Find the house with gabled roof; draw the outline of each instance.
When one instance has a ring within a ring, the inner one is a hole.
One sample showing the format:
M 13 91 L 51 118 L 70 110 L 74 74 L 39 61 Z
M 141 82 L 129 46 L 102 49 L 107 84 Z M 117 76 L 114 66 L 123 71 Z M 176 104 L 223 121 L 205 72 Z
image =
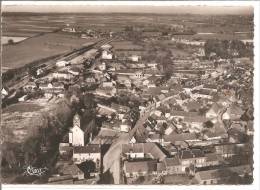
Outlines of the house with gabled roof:
M 129 158 L 133 159 L 144 158 L 148 158 L 157 159 L 160 161 L 162 161 L 166 156 L 164 152 L 159 148 L 157 144 L 150 142 L 146 142 L 148 143 L 141 143 L 127 144 L 123 144 L 122 147 L 122 154 Z
M 157 161 L 155 160 L 149 160 L 147 161 L 137 161 L 133 162 L 125 161 L 124 163 L 123 170 L 126 177 L 129 178 L 143 176 L 151 175 L 152 174 L 156 174 L 157 172 Z
M 223 106 L 217 103 L 213 103 L 211 107 L 206 113 L 206 118 L 207 118 L 214 121 L 214 118 L 217 118 L 220 112 L 222 111 L 223 107 Z
M 236 120 L 240 119 L 240 118 L 244 112 L 238 105 L 233 104 L 229 107 L 228 107 L 226 112 L 224 113 L 222 118 L 226 120 Z
M 146 140 L 147 142 L 162 143 L 163 143 L 163 139 L 161 135 L 157 133 L 151 133 L 153 134 L 149 134 L 147 139 Z
M 222 156 L 215 153 L 207 153 L 205 154 L 206 160 L 203 166 L 203 167 L 216 166 L 217 166 L 223 163 L 223 161 L 224 161 Z
M 178 174 L 185 173 L 182 170 L 181 162 L 180 161 L 178 157 L 173 157 L 171 158 L 165 158 L 163 161 L 164 165 L 165 163 L 166 173 L 169 174 Z
M 217 133 L 213 130 L 206 130 L 203 134 L 203 140 L 206 141 L 222 142 L 224 138 L 225 140 L 227 137 L 227 133 L 223 131 L 223 133 Z
M 214 170 L 209 170 L 196 172 L 195 177 L 195 178 L 198 183 L 198 184 L 205 185 L 219 184 L 223 184 L 228 181 L 231 177 L 233 173 L 230 170 L 226 169 L 216 169 Z
M 74 163 L 79 164 L 86 161 L 92 161 L 96 164 L 96 168 L 98 168 L 100 167 L 101 155 L 101 145 L 99 144 L 89 144 L 85 146 L 77 146 L 73 147 L 73 159 Z
M 185 172 L 186 168 L 191 166 L 192 165 L 196 167 L 203 167 L 206 161 L 206 159 L 205 155 L 203 151 L 199 149 L 191 149 L 189 150 L 183 150 L 179 151 L 179 155 L 177 156 L 179 157 L 182 168 L 182 172 Z
M 250 145 L 246 143 L 222 143 L 224 144 L 220 144 L 214 145 L 215 151 L 217 154 L 222 155 L 223 158 L 230 158 L 236 155 L 241 155 L 241 156 L 245 155 L 252 154 L 252 152 L 251 145 Z
M 171 124 L 169 125 L 168 125 L 165 131 L 165 135 L 167 135 L 171 134 L 174 130 L 174 126 L 175 125 Z
M 172 114 L 173 118 L 178 119 L 180 119 L 184 120 L 185 117 L 198 117 L 200 116 L 199 112 L 191 112 L 181 111 L 175 110 L 171 110 L 171 116 Z
M 213 97 L 212 93 L 211 92 L 211 91 L 205 89 L 201 89 L 199 90 L 192 90 L 191 92 L 191 96 L 196 99 L 201 98 L 208 99 L 212 99 Z
M 163 94 L 159 94 L 161 95 L 158 95 L 155 97 L 156 107 L 159 107 L 161 105 L 162 101 L 163 100 L 167 97 Z
M 246 136 L 245 132 L 241 132 L 241 131 L 235 128 L 230 128 L 227 133 L 228 133 L 229 142 L 234 143 L 246 142 L 248 139 L 247 134 Z
M 199 132 L 203 127 L 204 122 L 208 121 L 207 120 L 207 118 L 202 116 L 197 116 L 193 117 L 186 117 L 183 119 L 183 123 L 187 123 L 186 124 L 188 127 L 190 131 L 197 131 Z
M 130 109 L 128 106 L 126 106 L 114 103 L 112 103 L 111 106 L 111 108 L 117 111 L 117 112 L 121 112 L 125 113 L 131 110 Z
M 217 92 L 218 88 L 217 85 L 213 84 L 204 84 L 203 87 L 203 89 L 211 90 L 212 91 Z
M 202 106 L 202 104 L 197 101 L 190 101 L 185 103 L 182 105 L 182 106 L 184 110 L 185 111 L 189 112 L 191 111 L 195 112 L 193 111 L 198 111 Z
M 181 133 L 179 134 L 174 131 L 171 134 L 167 135 L 165 135 L 163 136 L 164 142 L 169 142 L 173 144 L 178 144 L 180 142 L 188 142 L 199 141 L 199 139 L 198 139 L 196 134 L 194 133 Z
M 81 180 L 85 178 L 84 176 L 84 172 L 81 170 L 79 168 L 76 164 L 65 164 L 61 167 L 59 167 L 58 172 L 60 174 L 64 176 L 70 175 L 70 177 L 71 175 L 73 179 Z
M 233 175 L 243 177 L 246 173 L 250 175 L 252 174 L 252 170 L 250 166 L 248 165 L 241 165 L 243 166 L 227 167 L 219 169 L 209 170 L 204 171 L 200 171 L 195 174 L 195 178 L 199 184 L 207 185 L 218 184 L 225 184 L 230 181 Z

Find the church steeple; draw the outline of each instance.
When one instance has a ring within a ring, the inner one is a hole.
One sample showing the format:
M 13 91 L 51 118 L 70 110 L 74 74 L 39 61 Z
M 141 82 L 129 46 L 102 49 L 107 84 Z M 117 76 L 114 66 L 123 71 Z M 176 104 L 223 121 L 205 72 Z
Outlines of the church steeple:
M 73 127 L 76 126 L 78 126 L 80 128 L 81 127 L 80 122 L 80 117 L 78 113 L 77 112 L 74 116 L 73 121 Z

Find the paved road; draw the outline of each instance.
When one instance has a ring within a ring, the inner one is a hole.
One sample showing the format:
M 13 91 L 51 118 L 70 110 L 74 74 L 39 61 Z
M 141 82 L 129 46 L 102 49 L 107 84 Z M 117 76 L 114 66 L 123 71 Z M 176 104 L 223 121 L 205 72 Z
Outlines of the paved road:
M 143 115 L 142 115 L 136 123 L 133 129 L 128 133 L 122 133 L 117 140 L 113 143 L 108 151 L 105 155 L 103 160 L 104 170 L 105 173 L 108 169 L 112 174 L 114 179 L 114 183 L 116 184 L 120 184 L 121 173 L 120 170 L 121 170 L 120 165 L 121 148 L 122 144 L 128 144 L 131 139 L 134 135 L 137 130 L 141 128 L 139 127 L 143 127 L 143 123 L 146 121 L 152 111 L 154 111 L 156 108 L 155 104 L 152 104 L 146 108 Z M 168 100 L 170 98 L 174 98 L 172 97 L 167 97 L 166 99 Z
M 120 184 L 121 173 L 120 170 L 121 170 L 120 166 L 120 162 L 121 150 L 122 144 L 128 144 L 130 140 L 138 129 L 143 126 L 143 124 L 149 116 L 152 111 L 154 110 L 155 106 L 156 105 L 152 105 L 148 107 L 144 113 L 139 119 L 136 123 L 134 128 L 128 133 L 122 133 L 119 137 L 111 146 L 108 151 L 105 155 L 103 161 L 104 168 L 104 172 L 106 172 L 108 169 L 112 174 L 114 179 L 114 183 L 116 184 Z
M 121 145 L 123 144 L 127 144 L 129 141 L 129 134 L 127 133 L 123 133 L 125 134 L 121 134 L 117 140 L 112 144 L 108 151 L 105 155 L 103 159 L 104 172 L 106 172 L 108 170 L 112 173 L 114 180 L 114 184 L 120 184 L 120 163 L 121 149 Z
M 225 125 L 223 121 L 223 114 L 226 112 L 227 108 L 226 107 L 222 109 L 217 118 L 218 122 L 219 124 L 220 122 L 220 127 L 223 128 L 227 133 L 226 127 L 225 129 Z
M 150 115 L 151 112 L 156 108 L 155 105 L 156 104 L 153 104 L 149 106 L 145 109 L 143 116 L 142 114 L 141 116 L 137 122 L 136 123 L 134 127 L 129 133 L 129 140 L 131 140 L 131 139 L 139 128 L 142 127 L 143 127 L 144 122 L 145 122 Z

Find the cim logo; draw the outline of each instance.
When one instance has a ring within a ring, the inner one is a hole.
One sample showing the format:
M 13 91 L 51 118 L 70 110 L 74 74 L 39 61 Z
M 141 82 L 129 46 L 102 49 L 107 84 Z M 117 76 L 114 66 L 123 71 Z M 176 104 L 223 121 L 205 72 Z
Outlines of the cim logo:
M 37 168 L 30 165 L 24 168 L 25 170 L 23 174 L 27 176 L 41 176 L 45 175 L 48 170 L 48 169 L 47 167 L 41 168 Z

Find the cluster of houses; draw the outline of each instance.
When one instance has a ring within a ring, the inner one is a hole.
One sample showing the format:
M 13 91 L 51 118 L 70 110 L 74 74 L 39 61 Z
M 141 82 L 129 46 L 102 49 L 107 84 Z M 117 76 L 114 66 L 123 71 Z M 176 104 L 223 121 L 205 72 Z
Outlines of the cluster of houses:
M 130 94 L 135 93 L 142 100 L 147 103 L 139 106 L 140 118 L 147 112 L 147 108 L 152 106 L 148 117 L 126 145 L 122 145 L 122 151 L 124 163 L 123 168 L 124 174 L 129 181 L 140 176 L 155 175 L 164 175 L 183 174 L 188 173 L 193 176 L 199 184 L 210 184 L 225 183 L 229 180 L 230 176 L 225 175 L 225 171 L 235 173 L 239 176 L 252 175 L 252 169 L 250 166 L 250 159 L 245 163 L 234 166 L 230 158 L 234 157 L 239 160 L 243 160 L 243 157 L 252 157 L 252 152 L 248 153 L 248 141 L 253 134 L 252 123 L 250 119 L 246 121 L 242 119 L 247 112 L 242 103 L 242 99 L 233 88 L 226 87 L 225 80 L 220 80 L 228 76 L 231 77 L 235 75 L 237 68 L 228 68 L 221 65 L 214 70 L 211 62 L 205 62 L 205 66 L 195 74 L 187 69 L 180 72 L 176 71 L 168 82 L 161 85 L 157 83 L 161 76 L 149 75 L 146 71 L 142 70 L 131 71 L 131 68 L 123 72 L 117 71 L 118 79 L 116 82 L 127 84 L 125 81 L 142 89 L 138 91 L 132 88 L 125 90 Z M 117 119 L 119 115 L 112 120 L 106 123 L 106 128 L 110 126 L 116 130 L 120 129 L 120 125 L 125 127 L 124 123 Z M 126 128 L 121 128 L 121 132 L 126 132 L 131 131 L 130 121 Z M 152 152 L 146 152 L 146 147 L 152 147 L 153 150 L 158 150 L 154 156 Z M 108 105 L 107 110 L 111 109 L 111 112 L 120 115 L 117 110 Z M 236 151 L 237 147 L 241 147 L 240 151 L 247 152 L 247 154 L 240 154 Z M 213 151 L 204 151 L 210 147 L 213 147 Z M 227 74 L 227 69 L 232 70 L 231 74 Z M 249 73 L 242 73 L 246 77 Z M 228 145 L 230 149 L 224 150 Z
M 225 164 L 225 159 L 227 151 L 225 149 L 225 145 L 218 145 L 212 148 L 212 152 L 206 152 L 200 149 L 192 148 L 194 149 L 179 149 L 176 147 L 172 148 L 164 149 L 157 144 L 152 142 L 142 143 L 126 144 L 122 145 L 123 169 L 124 174 L 128 181 L 126 182 L 130 183 L 134 180 L 142 176 L 174 175 L 192 175 L 196 181 L 200 184 L 215 184 L 222 183 L 230 177 L 224 172 L 232 173 L 241 176 L 252 175 L 252 171 L 251 166 L 247 164 L 237 166 L 233 166 L 222 168 L 218 168 Z M 236 146 L 240 145 L 232 144 L 227 146 L 231 147 L 230 148 L 230 155 L 234 156 L 239 154 L 238 150 L 234 152 Z M 218 175 L 214 175 L 214 173 L 219 173 Z
M 149 115 L 129 141 L 129 144 L 122 144 L 123 166 L 123 172 L 128 182 L 141 176 L 154 175 L 165 175 L 186 174 L 193 175 L 198 184 L 211 184 L 224 183 L 229 178 L 222 172 L 226 170 L 236 172 L 239 176 L 252 175 L 252 170 L 249 161 L 240 165 L 232 166 L 230 159 L 234 157 L 239 160 L 243 160 L 243 156 L 248 157 L 252 156 L 252 152 L 245 155 L 242 155 L 235 151 L 236 147 L 240 147 L 240 150 L 246 152 L 249 143 L 247 139 L 253 135 L 252 120 L 245 121 L 241 119 L 247 111 L 241 103 L 241 98 L 233 88 L 226 87 L 224 79 L 228 75 L 232 78 L 236 72 L 236 68 L 230 68 L 226 66 L 220 65 L 215 70 L 212 62 L 205 62 L 204 66 L 199 68 L 200 70 L 185 69 L 181 68 L 173 73 L 172 77 L 164 84 L 159 83 L 162 77 L 158 74 L 150 74 L 150 71 L 154 68 L 134 70 L 130 68 L 121 70 L 115 67 L 111 69 L 118 78 L 101 82 L 102 88 L 115 88 L 116 90 L 112 96 L 117 97 L 120 92 L 127 93 L 129 97 L 132 96 L 139 98 L 141 104 L 139 107 L 140 117 L 144 117 L 149 111 Z M 112 129 L 121 133 L 129 133 L 134 128 L 128 116 L 129 110 L 128 106 L 115 104 L 107 105 L 98 104 L 98 116 L 105 116 L 108 120 L 103 123 L 102 127 Z M 104 64 L 111 68 L 111 61 Z M 204 151 L 210 147 L 213 147 L 213 151 Z M 226 146 L 231 146 L 228 151 L 224 150 Z M 191 64 L 190 67 L 196 67 L 196 64 Z M 227 73 L 227 69 L 234 72 Z M 206 172 L 209 178 L 204 177 Z M 244 172 L 241 168 L 247 168 Z M 249 73 L 244 73 L 245 77 Z M 223 165 L 228 166 L 223 169 Z
M 93 49 L 69 60 L 61 60 L 57 62 L 55 70 L 40 78 L 26 84 L 23 88 L 25 92 L 31 92 L 39 88 L 47 99 L 54 97 L 64 98 L 68 86 L 77 85 L 82 89 L 88 90 L 91 85 L 96 87 L 90 91 L 94 96 L 102 100 L 96 106 L 96 118 L 86 122 L 80 112 L 74 115 L 73 124 L 59 146 L 60 157 L 56 165 L 57 175 L 49 178 L 49 183 L 95 183 L 102 172 L 103 142 L 96 143 L 94 131 L 97 125 L 95 119 L 102 120 L 101 128 L 105 128 L 114 131 L 118 134 L 129 134 L 129 140 L 127 144 L 121 144 L 121 158 L 122 164 L 121 171 L 126 179 L 125 183 L 131 183 L 141 176 L 189 175 L 199 184 L 214 184 L 225 183 L 230 180 L 230 176 L 235 175 L 242 177 L 252 174 L 251 162 L 252 154 L 251 140 L 253 135 L 253 118 L 250 106 L 246 107 L 243 102 L 249 101 L 248 88 L 252 83 L 251 70 L 246 69 L 240 64 L 244 60 L 235 60 L 235 64 L 229 64 L 229 60 L 220 60 L 217 65 L 208 60 L 178 59 L 173 61 L 175 70 L 169 78 L 165 80 L 163 75 L 157 69 L 158 63 L 154 62 L 144 63 L 141 56 L 133 53 L 124 60 L 118 59 L 111 45 L 106 43 L 99 50 Z M 178 43 L 200 47 L 197 57 L 204 56 L 205 52 L 201 47 L 204 42 L 194 41 L 177 40 Z M 138 126 L 134 120 L 135 114 L 130 103 L 134 99 L 138 104 Z M 69 27 L 62 30 L 65 32 L 75 32 L 75 29 Z M 91 59 L 96 61 L 86 67 L 85 62 Z M 9 94 L 6 90 L 2 88 L 2 98 Z M 19 101 L 24 101 L 28 98 L 26 93 Z M 125 98 L 125 102 L 118 100 Z

